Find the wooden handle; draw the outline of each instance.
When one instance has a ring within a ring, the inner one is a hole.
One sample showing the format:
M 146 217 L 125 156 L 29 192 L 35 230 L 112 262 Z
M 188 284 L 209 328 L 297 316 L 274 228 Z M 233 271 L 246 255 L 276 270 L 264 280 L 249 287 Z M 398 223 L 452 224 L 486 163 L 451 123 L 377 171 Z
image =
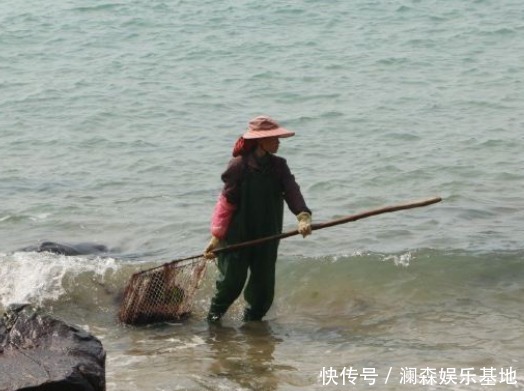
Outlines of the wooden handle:
M 317 230 L 354 221 L 381 214 L 393 212 L 401 210 L 409 209 L 427 206 L 442 201 L 441 197 L 435 197 L 413 202 L 383 207 L 363 212 L 323 223 L 312 224 L 312 230 Z M 253 240 L 235 244 L 219 248 L 213 251 L 216 254 L 232 251 L 247 247 L 256 245 L 274 240 L 283 239 L 289 237 L 294 236 L 299 234 L 298 230 L 293 230 L 270 236 Z M 135 273 L 135 274 L 139 274 L 180 262 L 204 257 L 204 254 L 195 255 L 170 261 L 160 266 Z
M 419 201 L 389 206 L 371 210 L 357 214 L 348 216 L 323 223 L 312 224 L 312 230 L 317 230 L 342 224 L 381 214 L 393 212 L 401 210 L 410 209 L 426 206 L 437 203 L 441 201 L 441 197 L 435 197 Z M 231 245 L 214 250 L 215 254 L 232 251 L 242 248 L 259 244 L 264 243 L 268 241 L 282 239 L 299 234 L 298 230 L 293 230 L 270 236 L 253 240 Z

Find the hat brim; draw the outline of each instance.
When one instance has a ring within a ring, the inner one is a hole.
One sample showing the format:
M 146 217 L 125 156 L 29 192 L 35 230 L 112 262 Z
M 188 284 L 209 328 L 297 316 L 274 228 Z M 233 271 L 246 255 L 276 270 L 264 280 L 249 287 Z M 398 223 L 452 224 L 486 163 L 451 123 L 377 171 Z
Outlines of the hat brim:
M 290 137 L 295 135 L 295 132 L 289 130 L 281 127 L 269 130 L 254 131 L 248 130 L 242 137 L 245 139 L 256 139 L 272 137 L 285 138 Z

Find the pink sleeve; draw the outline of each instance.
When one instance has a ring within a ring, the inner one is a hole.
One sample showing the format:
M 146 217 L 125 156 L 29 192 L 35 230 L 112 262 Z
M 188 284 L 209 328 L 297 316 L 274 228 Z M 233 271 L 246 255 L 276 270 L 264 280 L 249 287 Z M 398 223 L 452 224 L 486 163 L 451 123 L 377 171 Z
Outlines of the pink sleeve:
M 231 220 L 233 213 L 236 209 L 236 205 L 229 203 L 224 195 L 221 193 L 218 199 L 213 212 L 211 222 L 211 234 L 219 239 L 224 239 L 227 233 Z

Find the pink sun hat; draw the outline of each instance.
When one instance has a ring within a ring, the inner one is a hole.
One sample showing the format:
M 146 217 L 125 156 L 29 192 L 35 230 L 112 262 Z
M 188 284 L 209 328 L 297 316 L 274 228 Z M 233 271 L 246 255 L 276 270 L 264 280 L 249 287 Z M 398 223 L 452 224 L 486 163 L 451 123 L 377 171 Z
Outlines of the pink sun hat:
M 255 139 L 271 137 L 277 137 L 282 138 L 294 136 L 295 132 L 289 130 L 282 127 L 273 119 L 267 116 L 258 116 L 249 121 L 248 128 L 247 132 L 242 136 L 245 139 Z

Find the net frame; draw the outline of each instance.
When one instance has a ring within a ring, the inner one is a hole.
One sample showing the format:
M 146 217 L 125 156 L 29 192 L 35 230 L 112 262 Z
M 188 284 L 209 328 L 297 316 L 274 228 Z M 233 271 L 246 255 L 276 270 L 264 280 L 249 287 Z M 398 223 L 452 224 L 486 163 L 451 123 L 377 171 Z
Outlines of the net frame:
M 119 321 L 126 324 L 135 325 L 141 325 L 158 322 L 169 321 L 180 321 L 187 318 L 191 312 L 193 298 L 203 279 L 207 268 L 207 260 L 201 257 L 168 263 L 157 267 L 139 272 L 133 274 L 125 289 L 122 303 L 118 315 Z

